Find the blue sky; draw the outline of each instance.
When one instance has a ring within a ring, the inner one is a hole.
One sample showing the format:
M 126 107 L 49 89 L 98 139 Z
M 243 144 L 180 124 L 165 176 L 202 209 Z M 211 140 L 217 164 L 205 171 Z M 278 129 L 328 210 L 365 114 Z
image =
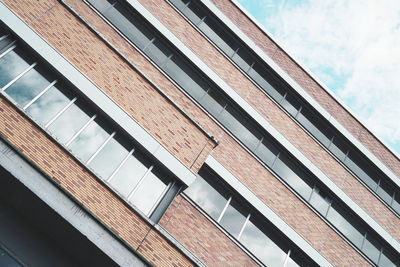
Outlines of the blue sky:
M 256 18 L 283 48 L 301 64 L 308 69 L 324 84 L 377 136 L 400 155 L 400 5 L 399 0 L 250 0 L 237 0 L 245 9 Z

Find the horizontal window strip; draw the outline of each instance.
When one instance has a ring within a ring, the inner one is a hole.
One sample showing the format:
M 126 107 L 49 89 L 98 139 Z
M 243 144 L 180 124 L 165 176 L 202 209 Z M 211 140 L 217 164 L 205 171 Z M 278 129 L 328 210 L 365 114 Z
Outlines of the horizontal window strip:
M 165 38 L 133 8 L 126 1 L 106 0 L 98 1 L 90 0 L 89 3 L 107 20 L 139 49 L 206 110 L 238 139 L 287 184 L 292 188 L 322 216 L 327 219 L 351 242 L 372 261 L 378 263 L 373 255 L 378 251 L 380 258 L 399 254 L 391 247 L 338 198 L 295 158 L 236 104 L 213 82 L 195 66 L 169 41 Z M 365 241 L 368 237 L 376 241 L 379 246 L 367 250 L 363 248 L 364 241 L 360 246 L 356 246 L 358 239 L 352 237 L 361 235 Z M 348 228 L 342 229 L 342 222 L 352 225 L 353 220 L 362 226 L 362 228 L 349 228 L 351 232 L 347 233 Z
M 15 38 L 0 25 L 0 65 L 0 85 L 1 93 L 5 96 L 42 128 L 84 165 L 100 178 L 123 199 L 153 221 L 158 221 L 168 205 L 172 200 L 181 187 L 172 174 L 150 157 L 128 137 L 114 125 L 109 123 L 107 118 L 99 114 L 99 110 L 93 109 L 88 101 L 76 93 L 76 88 L 53 70 L 51 66 L 40 59 L 26 46 Z
M 319 266 L 270 222 L 253 208 L 227 185 L 222 180 L 212 169 L 205 165 L 199 170 L 199 176 L 193 184 L 183 192 L 184 194 L 200 207 L 214 222 L 218 224 L 232 236 L 236 240 L 246 248 L 250 253 L 267 266 L 294 266 Z
M 187 0 L 169 0 L 187 19 L 205 35 L 250 78 L 284 109 L 341 162 L 366 186 L 374 192 L 376 196 L 386 204 L 398 215 L 400 215 L 400 188 L 381 170 L 364 155 L 331 124 L 292 88 L 276 75 L 272 69 L 221 21 L 217 18 L 208 10 L 206 6 L 199 1 Z

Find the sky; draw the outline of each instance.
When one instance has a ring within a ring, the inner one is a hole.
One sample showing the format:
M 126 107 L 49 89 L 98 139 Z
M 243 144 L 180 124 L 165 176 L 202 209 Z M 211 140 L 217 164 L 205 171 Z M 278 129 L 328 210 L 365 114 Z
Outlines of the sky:
M 393 150 L 400 156 L 400 0 L 237 0 L 241 5 L 258 20 L 280 45 L 297 61 L 315 76 L 355 114 L 360 121 Z

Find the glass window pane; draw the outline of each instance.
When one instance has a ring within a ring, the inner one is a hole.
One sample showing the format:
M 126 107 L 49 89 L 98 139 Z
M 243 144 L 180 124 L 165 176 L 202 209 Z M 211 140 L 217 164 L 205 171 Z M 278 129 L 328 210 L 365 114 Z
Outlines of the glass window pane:
M 202 22 L 198 27 L 212 42 L 214 42 L 216 46 L 220 48 L 228 57 L 232 57 L 232 56 L 239 46 L 239 45 L 230 34 L 226 32 L 219 28 L 217 23 L 209 17 L 206 17 L 203 24 Z
M 255 152 L 255 153 L 267 166 L 271 167 L 271 166 L 273 163 L 279 152 L 279 150 L 271 143 L 266 139 L 268 138 L 264 138 L 263 140 L 257 148 Z
M 165 61 L 172 53 L 170 49 L 168 48 L 157 39 L 158 40 L 155 40 L 147 46 L 145 50 L 145 54 L 150 57 L 153 61 L 159 65 L 160 65 L 165 62 Z
M 316 117 L 312 115 L 312 113 L 305 108 L 303 107 L 300 113 L 298 114 L 297 119 L 300 124 L 306 129 L 320 142 L 326 147 L 328 147 L 331 141 L 332 135 L 333 134 L 328 133 L 328 127 L 324 124 L 321 123 L 321 120 L 317 119 Z M 317 124 L 318 120 L 320 122 Z
M 377 193 L 386 203 L 390 205 L 392 202 L 393 197 L 394 193 L 394 188 L 396 188 L 396 186 L 394 185 L 392 185 L 385 181 L 385 179 L 381 179 L 381 180 L 377 189 Z
M 204 96 L 200 101 L 201 105 L 210 113 L 218 119 L 221 112 L 226 105 L 226 102 L 224 96 L 215 90 L 210 89 L 208 93 L 204 95 Z
M 0 41 L 0 55 L 8 49 L 11 45 L 12 41 L 16 40 L 15 39 L 13 36 L 9 35 L 9 36 L 4 38 L 1 40 Z M 0 38 L 5 35 L 7 34 L 2 32 L 0 34 Z
M 286 158 L 287 157 L 282 155 L 277 159 L 276 159 L 275 163 L 272 168 L 281 178 L 285 181 L 298 193 L 305 199 L 308 200 L 312 191 L 312 187 L 310 185 L 305 173 L 298 168 L 292 164 L 290 160 Z M 297 171 L 303 178 L 296 174 Z M 304 180 L 308 181 L 307 184 Z M 297 170 L 295 172 L 292 170 Z
M 130 202 L 140 209 L 144 213 L 148 216 L 153 207 L 161 196 L 167 186 L 168 182 L 163 179 L 160 179 L 162 174 L 157 172 L 157 175 L 152 171 L 145 177 L 143 182 L 139 185 L 133 196 L 130 200 Z
M 382 254 L 381 255 L 378 266 L 387 267 L 393 267 L 400 266 L 400 258 L 395 255 L 391 252 L 388 251 L 384 249 Z
M 396 192 L 394 200 L 392 204 L 392 208 L 398 213 L 400 214 L 400 192 Z
M 191 67 L 181 59 L 177 56 L 173 56 L 172 59 L 167 61 L 163 67 L 163 70 L 180 86 L 190 95 L 195 99 L 198 100 L 203 97 L 206 91 L 209 87 L 207 83 L 200 77 L 198 73 L 194 71 L 192 67 Z
M 90 163 L 89 165 L 98 175 L 104 179 L 107 179 L 113 172 L 126 156 L 129 152 L 127 148 L 124 147 L 119 139 L 114 137 L 108 141 L 108 142 L 99 152 Z
M 147 45 L 154 36 L 141 22 L 142 18 L 137 15 L 130 12 L 122 3 L 118 2 L 114 7 L 110 8 L 103 14 L 109 21 L 130 40 L 137 46 L 142 49 Z
M 0 266 L 11 267 L 18 267 L 22 266 L 12 257 L 3 249 L 0 246 Z
M 228 129 L 241 141 L 246 145 L 249 149 L 254 151 L 260 141 L 262 137 L 261 133 L 257 130 L 255 126 L 250 123 L 251 119 L 247 119 L 242 115 L 241 115 L 239 111 L 235 109 L 228 105 L 225 110 L 221 113 L 220 118 L 221 123 Z
M 197 4 L 192 1 L 187 8 L 185 8 L 182 12 L 192 23 L 196 25 L 197 24 L 205 17 L 205 13 L 197 6 Z
M 151 164 L 140 155 L 135 153 L 132 155 L 130 155 L 126 162 L 122 166 L 111 180 L 110 183 L 115 189 L 125 197 L 127 197 L 131 191 L 132 191 L 139 181 L 144 175 L 149 168 Z
M 301 266 L 297 264 L 293 259 L 289 257 L 287 262 L 285 266 L 286 267 L 299 267 Z
M 69 96 L 64 92 L 58 89 L 64 86 L 57 84 L 51 88 L 39 98 L 31 105 L 30 105 L 26 111 L 40 124 L 44 125 L 60 111 L 64 107 L 71 101 L 72 97 L 73 96 Z
M 186 7 L 187 2 L 191 1 L 189 0 L 170 0 L 171 4 L 172 2 L 174 6 L 175 4 L 175 7 L 179 10 L 184 9 L 182 8 Z
M 103 129 L 104 123 L 100 122 L 99 126 L 99 120 L 95 119 L 94 121 L 90 122 L 90 124 L 80 133 L 78 137 L 76 137 L 69 147 L 72 150 L 73 154 L 85 162 L 91 157 L 104 142 L 111 133 Z
M 336 205 L 332 205 L 327 214 L 327 218 L 339 231 L 351 241 L 356 247 L 361 248 L 362 243 L 364 238 L 365 230 L 355 222 L 355 220 L 346 215 L 342 208 Z
M 363 245 L 362 250 L 374 263 L 378 263 L 378 261 L 381 249 L 381 245 L 375 240 L 367 234 L 367 238 L 365 240 Z
M 233 200 L 232 200 L 226 210 L 222 218 L 221 219 L 220 224 L 231 234 L 235 237 L 239 237 L 238 236 L 246 220 L 248 213 L 245 212 L 244 209 Z
M 50 84 L 54 79 L 54 78 L 39 67 L 35 67 L 29 71 L 16 81 L 9 87 L 5 90 L 6 94 L 12 98 L 22 107 L 24 106 L 36 96 Z
M 103 12 L 109 8 L 116 0 L 89 0 L 90 3 L 94 6 L 101 12 Z
M 242 47 L 233 55 L 232 59 L 239 67 L 241 69 L 245 72 L 247 73 L 248 72 L 251 65 L 254 61 L 253 57 L 252 57 L 246 49 L 247 48 Z
M 277 101 L 279 104 L 285 92 L 282 88 L 282 86 L 278 86 L 271 83 L 272 78 L 270 73 L 269 72 L 265 67 L 261 65 L 256 62 L 249 71 L 248 74 L 258 85 L 276 101 Z
M 317 187 L 315 187 L 311 196 L 309 203 L 325 217 L 328 209 L 331 203 L 332 202 L 330 197 L 325 194 L 323 193 L 325 192 L 320 192 L 319 188 Z
M 241 236 L 240 240 L 258 259 L 268 266 L 283 266 L 284 261 L 287 254 L 279 248 L 276 244 L 259 229 L 255 226 L 251 220 L 246 224 L 246 226 Z
M 281 104 L 284 109 L 290 114 L 293 116 L 296 116 L 301 105 L 300 104 L 294 95 L 288 93 L 282 101 Z
M 222 195 L 207 182 L 199 176 L 185 191 L 186 194 L 198 205 L 209 215 L 214 219 L 217 220 L 226 204 L 228 197 Z
M 334 137 L 334 138 L 330 146 L 329 145 L 329 150 L 336 156 L 337 156 L 339 160 L 344 161 L 344 160 L 349 149 L 348 150 L 348 146 L 337 137 Z
M 349 154 L 344 163 L 354 174 L 364 182 L 375 192 L 378 184 L 378 176 L 374 175 L 368 175 L 364 170 L 359 167 L 362 166 L 358 155 L 357 155 L 351 151 L 350 150 Z M 368 170 L 371 174 L 372 173 L 369 168 Z
M 86 124 L 92 115 L 90 112 L 90 114 L 86 111 L 84 111 L 81 104 L 76 104 L 74 103 L 65 111 L 49 126 L 48 130 L 52 134 L 57 138 L 59 142 L 63 144 L 70 140 L 75 133 L 80 129 L 81 129 L 84 124 Z
M 15 49 L 9 52 L 1 58 L 0 59 L 0 88 L 4 87 L 7 84 L 17 76 L 25 70 L 33 63 L 32 61 L 27 59 L 23 53 L 22 53 L 20 48 L 15 48 Z

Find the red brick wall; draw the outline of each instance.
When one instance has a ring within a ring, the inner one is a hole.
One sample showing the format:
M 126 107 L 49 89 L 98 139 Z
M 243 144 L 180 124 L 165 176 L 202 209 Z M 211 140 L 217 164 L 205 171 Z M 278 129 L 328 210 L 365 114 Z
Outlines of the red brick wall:
M 286 53 L 270 38 L 264 33 L 249 19 L 229 0 L 212 0 L 217 7 L 229 18 L 283 69 L 306 91 L 325 109 L 362 143 L 398 176 L 400 176 L 400 159 L 393 155 L 389 150 L 349 113 L 313 79 Z
M 396 238 L 400 240 L 400 230 L 398 227 L 400 219 L 357 180 L 335 159 L 323 148 L 318 144 L 303 129 L 264 94 L 216 49 L 204 38 L 171 7 L 166 1 L 154 0 L 141 0 L 140 2 L 173 33 L 194 52 L 225 81 L 249 103 L 259 111 L 270 123 L 305 155 L 309 159 L 329 177 L 344 191 L 390 233 Z M 231 166 L 237 163 L 233 160 L 226 166 Z M 227 145 L 222 142 L 221 146 L 225 147 Z
M 197 171 L 206 157 L 210 153 L 251 189 L 259 197 L 331 262 L 336 265 L 368 266 L 365 260 L 267 170 L 239 145 L 156 68 L 121 37 L 82 1 L 68 0 L 69 4 L 88 22 L 124 54 L 131 61 L 209 132 L 222 142 L 217 147 L 196 127 L 153 88 L 124 61 L 61 5 L 54 1 L 14 1 L 8 0 L 7 3 L 36 31 L 128 112 L 137 121 L 142 125 L 187 166 Z M 355 181 L 344 168 L 320 147 L 283 112 L 262 93 L 188 24 L 164 1 L 143 0 L 142 3 L 201 58 L 262 114 L 276 128 L 284 135 L 350 195 L 354 198 L 365 196 L 356 200 L 363 205 L 378 206 L 367 211 L 371 213 L 380 209 L 380 217 L 387 217 L 380 221 L 389 231 L 399 236 L 399 230 L 393 227 L 397 222 L 386 208 L 374 198 L 357 182 L 349 186 L 346 181 Z M 160 223 L 181 242 L 203 260 L 212 265 L 251 265 L 255 263 L 184 199 L 178 197 L 169 208 Z M 184 265 L 190 263 L 171 247 L 164 247 L 164 242 L 156 232 L 150 232 L 148 227 L 142 233 L 148 233 L 148 239 L 142 243 L 139 237 L 134 244 L 145 257 L 162 266 L 172 257 Z M 118 231 L 132 231 L 131 224 L 127 226 L 119 221 Z M 13 137 L 9 125 L 4 125 L 0 133 Z M 121 216 L 134 213 L 126 207 Z M 33 152 L 27 156 L 40 163 Z M 73 177 L 65 177 L 67 181 L 78 183 Z M 76 187 L 69 186 L 68 190 L 75 193 Z M 12 142 L 23 144 L 24 142 L 12 139 Z M 271 41 L 268 47 L 273 50 L 274 45 Z M 170 249 L 179 256 L 170 255 Z M 77 164 L 70 157 L 68 161 Z M 108 210 L 102 210 L 106 217 Z M 218 250 L 218 258 L 214 253 Z
M 79 202 L 91 213 L 98 218 L 116 235 L 122 239 L 134 249 L 139 251 L 151 262 L 155 264 L 169 262 L 163 266 L 171 265 L 180 266 L 187 266 L 192 265 L 191 261 L 181 254 L 176 248 L 161 237 L 155 239 L 151 236 L 157 235 L 146 222 L 129 207 L 118 197 L 114 194 L 83 166 L 71 157 L 66 151 L 53 141 L 40 129 L 22 114 L 2 96 L 0 98 L 0 135 L 11 143 L 56 183 L 70 194 L 75 199 Z M 157 249 L 162 244 L 163 250 L 154 249 L 153 251 L 148 251 L 141 246 L 144 243 Z
M 201 260 L 209 266 L 253 266 L 258 265 L 234 243 L 220 230 L 206 218 L 184 198 L 180 196 L 174 200 L 172 207 L 168 210 L 160 224 L 168 231 L 176 237 L 190 250 L 194 252 Z

